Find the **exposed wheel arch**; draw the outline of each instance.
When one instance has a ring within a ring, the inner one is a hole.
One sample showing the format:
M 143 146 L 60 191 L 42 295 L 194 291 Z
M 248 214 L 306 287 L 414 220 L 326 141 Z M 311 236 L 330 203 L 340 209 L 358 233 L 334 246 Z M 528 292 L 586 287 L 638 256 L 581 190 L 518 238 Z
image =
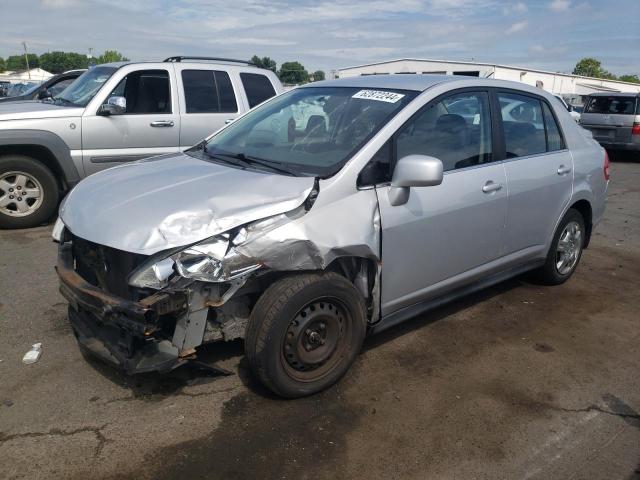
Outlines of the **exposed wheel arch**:
M 578 201 L 571 205 L 570 209 L 574 209 L 578 211 L 582 216 L 584 221 L 586 233 L 584 244 L 583 248 L 587 248 L 589 244 L 591 236 L 593 225 L 592 212 L 592 208 L 590 202 L 583 199 Z

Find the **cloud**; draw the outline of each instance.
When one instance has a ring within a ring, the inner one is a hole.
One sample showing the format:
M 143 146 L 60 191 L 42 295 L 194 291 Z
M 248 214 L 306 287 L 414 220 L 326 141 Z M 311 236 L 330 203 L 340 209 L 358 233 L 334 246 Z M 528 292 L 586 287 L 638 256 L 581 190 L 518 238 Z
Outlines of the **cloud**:
M 527 13 L 528 9 L 527 5 L 523 2 L 518 2 L 514 3 L 509 3 L 503 7 L 503 11 L 504 15 L 521 14 Z
M 511 34 L 522 31 L 527 28 L 528 24 L 529 23 L 525 20 L 526 21 L 521 21 L 513 23 L 506 31 L 507 34 Z
M 548 7 L 552 10 L 557 12 L 561 12 L 568 11 L 571 5 L 571 1 L 569 0 L 553 0 L 549 5 Z

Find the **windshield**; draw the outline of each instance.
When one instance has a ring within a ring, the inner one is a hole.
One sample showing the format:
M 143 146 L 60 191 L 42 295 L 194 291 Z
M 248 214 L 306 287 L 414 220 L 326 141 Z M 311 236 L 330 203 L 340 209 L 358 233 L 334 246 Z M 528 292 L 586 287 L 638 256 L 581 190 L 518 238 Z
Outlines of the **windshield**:
M 204 149 L 208 156 L 224 160 L 233 159 L 276 167 L 295 175 L 320 176 L 330 176 L 337 172 L 350 157 L 384 125 L 416 96 L 417 92 L 394 90 L 365 90 L 357 88 L 335 87 L 308 87 L 293 90 L 270 101 L 234 122 L 209 140 Z
M 635 115 L 636 98 L 629 96 L 593 96 L 589 98 L 584 111 L 585 113 L 608 114 L 620 114 Z
M 33 93 L 39 88 L 41 84 L 39 83 L 35 83 L 37 84 L 33 84 L 27 88 L 27 89 L 22 92 L 22 95 L 29 95 Z
M 79 77 L 57 96 L 53 100 L 63 104 L 84 107 L 88 104 L 98 91 L 117 69 L 114 67 L 96 67 L 87 71 Z

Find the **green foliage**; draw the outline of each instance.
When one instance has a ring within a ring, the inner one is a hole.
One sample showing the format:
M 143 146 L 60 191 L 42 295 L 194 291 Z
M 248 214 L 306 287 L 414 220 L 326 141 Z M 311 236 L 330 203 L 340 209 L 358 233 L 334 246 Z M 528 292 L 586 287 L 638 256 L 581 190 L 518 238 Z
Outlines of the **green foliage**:
M 85 55 L 72 52 L 53 51 L 40 55 L 40 67 L 47 71 L 55 74 L 70 70 L 87 68 L 89 63 L 89 58 Z
M 616 76 L 606 70 L 602 68 L 600 61 L 594 58 L 588 57 L 582 59 L 578 61 L 573 71 L 573 74 L 598 78 L 609 79 L 616 79 Z
M 261 58 L 256 55 L 254 55 L 249 61 L 257 66 L 257 67 L 272 70 L 275 74 L 277 70 L 277 65 L 275 61 L 269 57 L 266 56 Z
M 639 83 L 640 85 L 640 78 L 638 75 L 632 74 L 626 74 L 628 75 L 623 75 L 618 78 L 619 80 L 632 83 Z
M 296 61 L 292 62 L 284 62 L 281 66 L 280 70 L 278 73 L 280 79 L 282 83 L 289 84 L 296 84 L 307 83 L 309 75 L 303 65 Z
M 313 75 L 313 81 L 320 81 L 325 80 L 325 72 L 320 70 L 316 70 L 318 71 L 313 72 L 312 77 Z
M 4 58 L 0 57 L 0 72 L 4 72 L 6 69 L 6 64 Z
M 13 55 L 8 57 L 6 61 L 6 69 L 12 71 L 26 70 L 27 67 L 24 54 L 19 54 L 17 55 Z M 31 69 L 39 67 L 39 57 L 35 54 L 28 54 L 29 69 Z
M 113 50 L 107 50 L 95 60 L 97 64 L 101 64 L 115 62 L 119 62 L 128 61 L 130 60 L 117 51 Z

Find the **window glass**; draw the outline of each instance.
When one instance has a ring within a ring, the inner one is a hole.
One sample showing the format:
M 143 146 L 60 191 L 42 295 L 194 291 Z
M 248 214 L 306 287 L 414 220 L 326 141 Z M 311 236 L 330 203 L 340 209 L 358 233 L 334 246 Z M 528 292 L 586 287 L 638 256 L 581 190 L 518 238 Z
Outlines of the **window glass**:
M 55 96 L 59 94 L 60 93 L 72 83 L 75 79 L 69 78 L 60 81 L 52 85 L 48 88 L 49 93 L 53 96 Z
M 546 145 L 544 125 L 540 100 L 529 96 L 506 93 L 500 93 L 498 97 L 501 109 L 506 149 L 506 158 L 513 158 L 546 152 Z
M 357 186 L 367 186 L 390 182 L 391 178 L 391 162 L 393 155 L 393 141 L 390 139 L 377 151 L 360 173 L 357 182 Z
M 588 98 L 588 101 L 583 113 L 612 114 L 634 115 L 636 100 L 634 97 L 615 96 L 593 96 Z
M 99 66 L 90 69 L 82 75 L 58 96 L 53 100 L 58 100 L 59 104 L 85 107 L 109 79 L 118 69 L 114 67 Z
M 247 163 L 271 163 L 299 175 L 328 176 L 335 174 L 349 158 L 395 115 L 407 105 L 418 93 L 410 91 L 388 90 L 364 90 L 348 87 L 303 87 L 288 92 L 269 102 L 257 107 L 219 132 L 208 141 L 204 152 L 200 149 L 193 151 L 194 155 L 204 155 L 207 159 L 223 162 L 231 157 Z
M 167 70 L 143 70 L 130 73 L 120 82 L 110 94 L 110 96 L 123 96 L 126 100 L 126 114 L 141 114 L 170 113 L 171 109 L 169 76 Z
M 265 75 L 249 73 L 241 73 L 240 75 L 249 103 L 250 109 L 275 95 L 275 91 L 272 84 Z
M 233 89 L 229 76 L 226 72 L 222 71 L 202 70 L 182 70 L 182 77 L 185 95 L 186 113 L 233 113 L 237 112 L 237 106 Z
M 183 81 L 186 109 L 186 113 L 204 113 L 219 112 L 219 103 L 213 71 L 207 70 L 184 70 L 181 72 Z
M 457 169 L 492 161 L 491 132 L 491 122 L 488 95 L 482 92 L 465 92 L 449 96 L 437 102 L 432 102 L 400 129 L 397 138 L 397 159 L 412 154 L 428 155 L 441 159 L 445 171 Z
M 547 151 L 555 151 L 563 149 L 564 145 L 562 137 L 559 128 L 551 111 L 548 105 L 543 102 L 544 119 L 546 127 L 547 135 Z

